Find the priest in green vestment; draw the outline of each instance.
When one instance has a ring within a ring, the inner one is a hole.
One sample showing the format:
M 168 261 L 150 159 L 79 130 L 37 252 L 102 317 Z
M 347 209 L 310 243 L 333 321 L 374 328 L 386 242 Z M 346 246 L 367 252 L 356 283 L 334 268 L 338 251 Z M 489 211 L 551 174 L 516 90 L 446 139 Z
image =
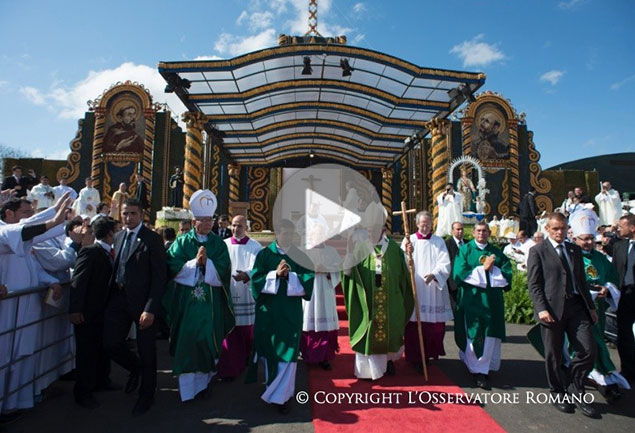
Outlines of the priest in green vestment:
M 616 311 L 621 293 L 618 288 L 619 278 L 616 269 L 606 256 L 595 249 L 595 238 L 599 221 L 597 216 L 592 210 L 584 209 L 577 212 L 571 217 L 570 224 L 573 230 L 576 244 L 581 247 L 586 279 L 590 289 L 590 293 L 595 302 L 598 315 L 598 321 L 593 327 L 593 336 L 597 346 L 597 354 L 593 369 L 588 376 L 597 386 L 600 392 L 609 402 L 613 402 L 622 396 L 618 388 L 630 389 L 629 383 L 617 370 L 610 358 L 604 337 L 605 313 L 608 309 Z
M 501 343 L 505 338 L 504 303 L 503 291 L 511 290 L 512 272 L 511 263 L 501 250 L 488 242 L 490 231 L 487 222 L 478 222 L 473 229 L 474 239 L 462 246 L 455 260 L 453 276 L 458 288 L 455 310 L 455 340 L 460 350 L 459 356 L 473 375 L 478 386 L 484 389 L 489 389 L 488 377 L 489 371 L 497 371 L 500 366 Z
M 404 349 L 404 331 L 415 306 L 410 280 L 410 276 L 401 247 L 386 236 L 385 226 L 372 252 L 358 264 L 342 273 L 342 286 L 349 323 L 349 335 L 351 346 L 355 353 L 355 374 L 356 378 L 376 380 L 380 378 L 387 372 L 391 375 L 395 373 L 393 362 L 401 357 Z M 360 241 L 359 246 L 365 246 Z
M 298 264 L 289 256 L 298 257 L 301 253 L 293 244 L 295 228 L 290 220 L 281 220 L 276 231 L 276 241 L 260 251 L 256 257 L 251 276 L 251 292 L 256 303 L 255 312 L 254 337 L 254 351 L 247 377 L 247 382 L 256 381 L 257 361 L 264 360 L 266 389 L 261 397 L 265 402 L 277 405 L 280 412 L 286 414 L 289 410 L 288 401 L 294 394 L 297 363 L 303 320 L 302 299 L 310 300 L 314 281 L 314 273 Z
M 178 376 L 180 394 L 182 401 L 193 399 L 197 394 L 206 395 L 208 386 L 216 371 L 216 366 L 221 352 L 223 340 L 233 328 L 235 323 L 230 291 L 231 264 L 226 244 L 216 235 L 212 233 L 213 219 L 217 201 L 215 195 L 210 190 L 199 190 L 190 197 L 190 208 L 194 218 L 192 222 L 193 228 L 187 233 L 178 237 L 167 252 L 169 275 L 173 281 L 163 301 L 170 327 L 170 353 L 174 356 L 173 373 Z

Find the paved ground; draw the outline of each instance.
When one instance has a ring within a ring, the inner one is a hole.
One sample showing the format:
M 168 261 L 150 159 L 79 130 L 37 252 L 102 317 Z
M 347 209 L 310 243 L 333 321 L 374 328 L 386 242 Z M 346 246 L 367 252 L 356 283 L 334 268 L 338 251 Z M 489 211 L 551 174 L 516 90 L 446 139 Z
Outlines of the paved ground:
M 215 382 L 211 397 L 207 400 L 180 403 L 176 382 L 170 375 L 171 360 L 167 354 L 167 344 L 162 340 L 159 345 L 159 390 L 155 407 L 143 417 L 132 419 L 130 412 L 135 401 L 134 397 L 120 392 L 101 393 L 96 396 L 103 405 L 92 412 L 76 407 L 72 398 L 72 382 L 57 382 L 50 388 L 44 401 L 18 421 L 4 428 L 3 433 L 64 432 L 121 433 L 150 431 L 154 433 L 191 432 L 313 432 L 309 405 L 300 405 L 294 402 L 290 415 L 282 416 L 259 399 L 264 386 L 257 384 L 244 385 L 241 380 L 232 383 Z M 503 346 L 501 370 L 491 376 L 492 391 L 487 394 L 506 394 L 519 400 L 519 404 L 487 404 L 483 407 L 505 430 L 516 433 L 554 430 L 554 425 L 560 433 L 601 432 L 631 432 L 635 426 L 635 392 L 631 391 L 616 405 L 607 405 L 598 392 L 593 392 L 597 406 L 603 414 L 603 420 L 591 420 L 578 413 L 569 415 L 559 413 L 548 404 L 526 403 L 529 395 L 547 392 L 543 361 L 525 340 L 528 326 L 508 325 L 508 340 Z M 446 336 L 447 358 L 438 361 L 438 365 L 450 378 L 467 392 L 485 392 L 473 386 L 471 377 L 458 358 L 451 325 Z M 308 390 L 307 374 L 303 364 L 299 363 L 296 390 Z M 126 377 L 118 367 L 113 367 L 113 379 L 123 384 Z M 610 350 L 614 362 L 619 360 L 615 350 Z

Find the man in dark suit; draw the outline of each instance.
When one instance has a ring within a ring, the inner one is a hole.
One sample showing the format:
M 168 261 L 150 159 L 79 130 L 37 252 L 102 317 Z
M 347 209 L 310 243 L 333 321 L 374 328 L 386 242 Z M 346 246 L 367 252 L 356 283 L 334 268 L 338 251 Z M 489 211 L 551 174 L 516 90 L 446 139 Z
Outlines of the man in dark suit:
M 16 191 L 15 197 L 21 198 L 26 196 L 28 192 L 27 189 L 36 183 L 35 174 L 33 170 L 29 170 L 29 176 L 22 176 L 22 167 L 15 165 L 17 166 L 12 167 L 12 175 L 5 178 L 2 183 L 0 190 L 3 191 L 7 190 L 7 189 Z
M 451 269 L 453 269 L 455 260 L 460 248 L 464 243 L 463 236 L 464 228 L 462 222 L 454 222 L 451 227 L 452 229 L 452 236 L 445 240 L 446 245 L 450 257 L 451 265 Z M 447 283 L 452 302 L 456 302 L 457 286 L 453 278 L 448 278 Z
M 577 203 L 582 204 L 592 203 L 590 196 L 588 196 L 585 192 L 583 188 L 579 187 L 575 187 L 574 190 L 574 196 L 577 200 Z
M 147 187 L 144 181 L 143 175 L 139 172 L 136 176 L 137 187 L 136 192 L 134 198 L 139 202 L 144 210 L 148 208 Z
M 100 217 L 92 225 L 93 230 L 96 240 L 94 244 L 85 247 L 79 252 L 75 265 L 71 283 L 69 317 L 74 326 L 77 352 L 76 357 L 77 378 L 74 389 L 74 396 L 77 403 L 81 406 L 92 409 L 99 406 L 92 393 L 96 390 L 107 390 L 118 389 L 110 381 L 110 360 L 106 354 L 103 346 L 104 314 L 110 290 L 109 283 L 112 272 L 111 246 L 114 238 L 115 221 L 109 218 Z
M 122 216 L 125 229 L 115 235 L 114 242 L 115 257 L 113 273 L 110 281 L 112 293 L 106 311 L 104 335 L 104 344 L 108 353 L 112 359 L 131 373 L 125 388 L 127 394 L 135 391 L 141 378 L 140 396 L 133 409 L 133 415 L 140 415 L 148 411 L 154 402 L 154 394 L 156 386 L 156 332 L 155 316 L 161 311 L 161 300 L 165 290 L 167 275 L 166 256 L 162 238 L 142 224 L 143 208 L 137 200 L 127 199 L 122 208 Z M 137 325 L 137 337 L 138 357 L 126 346 L 126 337 L 133 322 Z
M 584 393 L 584 380 L 592 369 L 596 354 L 596 346 L 592 334 L 592 325 L 597 322 L 597 315 L 586 281 L 581 249 L 576 245 L 565 241 L 568 227 L 566 217 L 558 212 L 549 215 L 546 227 L 549 234 L 548 239 L 529 250 L 528 265 L 528 282 L 529 290 L 534 306 L 534 318 L 540 323 L 545 352 L 546 373 L 554 400 L 553 404 L 559 410 L 566 413 L 574 413 L 573 400 L 584 415 L 591 417 L 599 417 L 597 410 L 582 400 Z M 565 333 L 576 353 L 567 372 L 562 368 L 563 360 L 563 345 Z M 572 399 L 567 393 L 567 387 L 573 395 Z
M 227 215 L 220 215 L 218 218 L 217 225 L 216 229 L 212 231 L 219 236 L 223 240 L 231 237 L 232 233 L 229 227 L 229 219 Z
M 633 332 L 633 324 L 635 320 L 635 215 L 629 214 L 619 218 L 619 231 L 622 239 L 615 242 L 612 248 L 613 263 L 618 271 L 621 295 L 618 306 L 617 317 L 618 334 L 617 339 L 618 352 L 620 357 L 622 375 L 631 382 L 635 381 L 635 344 Z
M 519 204 L 518 211 L 520 218 L 520 229 L 526 232 L 530 238 L 537 229 L 537 223 L 536 219 L 537 209 L 535 198 L 535 189 L 532 186 Z

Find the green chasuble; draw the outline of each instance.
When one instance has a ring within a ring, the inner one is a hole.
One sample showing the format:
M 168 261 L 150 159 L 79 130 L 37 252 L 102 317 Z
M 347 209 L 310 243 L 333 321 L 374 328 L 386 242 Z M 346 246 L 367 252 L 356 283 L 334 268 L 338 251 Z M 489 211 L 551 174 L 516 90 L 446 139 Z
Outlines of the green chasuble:
M 268 377 L 268 385 L 275 379 L 279 362 L 297 362 L 303 320 L 302 299 L 311 300 L 314 278 L 314 273 L 298 264 L 287 255 L 279 253 L 275 240 L 268 247 L 261 250 L 256 257 L 251 276 L 251 291 L 256 303 L 255 310 L 254 341 L 254 354 L 251 358 L 251 363 L 245 382 L 252 382 L 256 380 L 257 372 L 257 359 L 261 357 L 267 359 Z M 276 294 L 262 293 L 268 272 L 275 271 L 282 258 L 290 267 L 290 272 L 295 272 L 305 292 L 305 296 L 287 296 L 288 281 L 284 278 L 278 278 L 279 286 Z M 298 250 L 294 254 L 301 254 Z
M 194 228 L 191 231 L 178 237 L 167 252 L 167 258 L 169 277 L 174 278 L 187 262 L 195 258 L 200 246 L 205 246 L 208 259 L 212 260 L 222 283 L 222 287 L 211 287 L 200 278 L 194 287 L 171 282 L 163 299 L 163 304 L 166 310 L 168 323 L 170 327 L 170 352 L 174 357 L 173 374 L 178 375 L 186 373 L 216 371 L 216 361 L 220 355 L 223 341 L 235 325 L 230 289 L 231 266 L 227 245 L 216 235 L 210 233 L 206 242 L 199 242 Z
M 482 356 L 486 336 L 505 340 L 504 302 L 503 291 L 511 290 L 512 272 L 511 263 L 502 251 L 489 243 L 482 251 L 473 239 L 462 247 L 456 257 L 453 272 L 453 276 L 458 288 L 455 310 L 455 327 L 454 331 L 456 344 L 462 351 L 466 350 L 467 338 L 471 339 L 477 358 Z M 499 268 L 508 285 L 504 287 L 491 287 L 488 272 L 487 275 L 487 288 L 482 288 L 471 285 L 464 281 L 476 267 L 481 266 L 486 257 L 493 254 L 496 256 L 494 265 Z
M 617 287 L 619 286 L 619 278 L 615 268 L 602 253 L 595 250 L 588 251 L 582 250 L 582 255 L 584 264 L 586 280 L 589 285 L 598 285 L 603 286 L 607 283 L 611 283 Z M 612 362 L 604 338 L 605 320 L 605 312 L 608 306 L 607 301 L 603 298 L 596 298 L 595 304 L 598 317 L 598 321 L 593 327 L 593 335 L 597 345 L 598 353 L 595 361 L 594 368 L 603 375 L 607 375 L 616 370 L 615 366 Z M 573 352 L 571 346 L 569 351 Z
M 379 288 L 376 283 L 376 265 L 375 254 L 371 254 L 352 269 L 349 277 L 342 273 L 342 286 L 349 323 L 349 336 L 352 348 L 355 352 L 367 355 L 398 352 L 404 342 L 405 328 L 414 308 L 414 302 L 409 273 L 402 250 L 395 242 L 389 239 L 387 247 L 382 257 L 381 283 Z

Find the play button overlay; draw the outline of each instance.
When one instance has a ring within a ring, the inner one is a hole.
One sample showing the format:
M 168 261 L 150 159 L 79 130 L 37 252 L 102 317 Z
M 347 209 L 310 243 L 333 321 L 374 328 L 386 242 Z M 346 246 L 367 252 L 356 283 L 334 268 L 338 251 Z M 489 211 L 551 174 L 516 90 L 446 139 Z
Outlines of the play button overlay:
M 294 261 L 304 267 L 316 272 L 339 272 L 353 267 L 369 256 L 381 235 L 386 219 L 386 213 L 375 188 L 366 178 L 356 171 L 347 167 L 335 164 L 318 164 L 300 170 L 283 179 L 284 183 L 275 200 L 273 211 L 273 227 L 278 245 Z
M 329 215 L 342 215 L 341 223 L 332 227 L 327 227 L 322 230 L 312 218 L 307 219 L 305 230 L 306 233 L 313 234 L 305 237 L 305 249 L 309 250 L 313 248 L 320 247 L 326 241 L 353 227 L 362 220 L 360 215 L 343 207 L 317 192 L 307 188 L 305 191 L 305 215 L 310 214 L 313 203 L 321 203 L 320 212 Z

